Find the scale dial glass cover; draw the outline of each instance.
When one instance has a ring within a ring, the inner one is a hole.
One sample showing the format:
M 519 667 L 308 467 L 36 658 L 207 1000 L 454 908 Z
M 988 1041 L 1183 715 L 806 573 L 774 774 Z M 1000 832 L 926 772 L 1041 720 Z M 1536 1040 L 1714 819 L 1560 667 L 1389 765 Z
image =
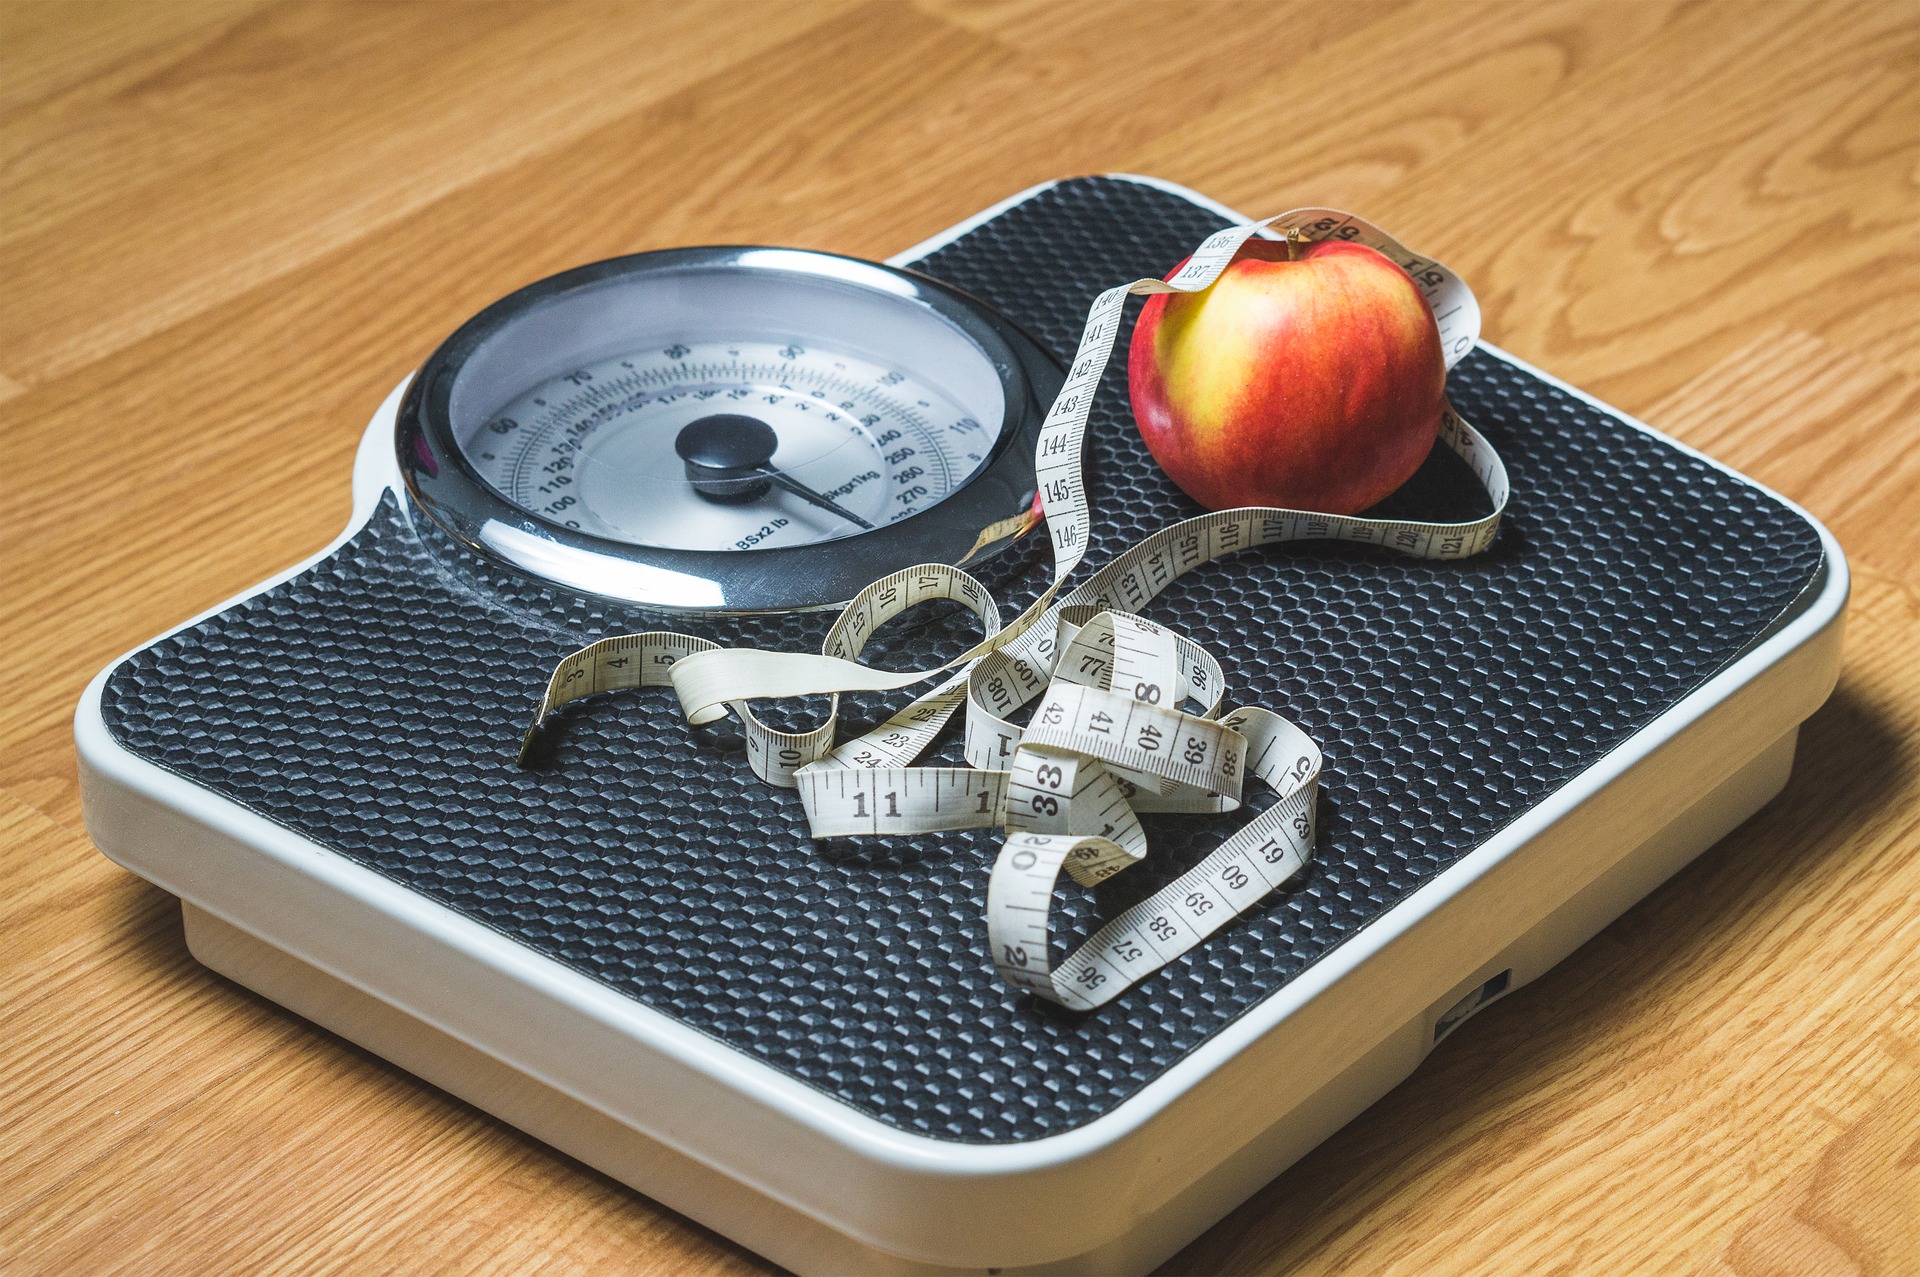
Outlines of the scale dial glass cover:
M 690 480 L 676 442 L 718 414 L 745 416 L 769 426 L 778 442 L 768 464 L 876 528 L 910 518 L 945 499 L 979 473 L 998 440 L 1005 416 L 998 389 L 968 405 L 907 369 L 826 347 L 740 339 L 633 351 L 552 378 L 518 396 L 462 442 L 465 454 L 488 484 L 514 504 L 571 528 L 636 545 L 692 550 L 739 551 L 820 543 L 870 530 L 775 483 L 744 500 L 712 499 Z
M 537 283 L 495 304 L 449 338 L 418 375 L 400 410 L 398 454 L 411 496 L 433 520 L 466 544 L 559 585 L 663 609 L 756 612 L 834 606 L 882 575 L 919 562 L 968 563 L 1004 547 L 1018 531 L 1004 527 L 1033 506 L 1033 439 L 1060 378 L 1056 364 L 1029 338 L 984 305 L 926 277 L 853 259 L 780 248 L 675 249 L 593 264 Z

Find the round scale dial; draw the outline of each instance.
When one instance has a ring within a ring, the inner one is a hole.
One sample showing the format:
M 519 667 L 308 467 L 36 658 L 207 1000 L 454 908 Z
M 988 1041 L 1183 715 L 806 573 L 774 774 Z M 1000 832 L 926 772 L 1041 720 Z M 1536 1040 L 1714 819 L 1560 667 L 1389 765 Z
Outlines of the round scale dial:
M 1046 407 L 1062 381 L 1057 364 L 1025 334 L 979 302 L 924 276 L 860 260 L 785 248 L 672 249 L 590 264 L 525 287 L 467 321 L 425 363 L 399 408 L 395 451 L 412 501 L 458 542 L 566 589 L 673 611 L 762 612 L 834 606 L 888 573 L 926 562 L 965 564 L 1001 550 L 1033 525 L 1034 446 Z
M 507 403 L 464 440 L 464 450 L 483 479 L 514 504 L 570 528 L 633 544 L 688 550 L 742 551 L 814 544 L 868 532 L 926 511 L 972 479 L 993 451 L 1004 418 L 998 402 L 966 406 L 906 368 L 799 342 L 687 342 L 624 354 L 549 378 Z M 707 425 L 719 418 L 745 418 L 767 426 L 773 446 L 760 483 L 743 474 L 730 492 L 684 455 L 725 427 Z

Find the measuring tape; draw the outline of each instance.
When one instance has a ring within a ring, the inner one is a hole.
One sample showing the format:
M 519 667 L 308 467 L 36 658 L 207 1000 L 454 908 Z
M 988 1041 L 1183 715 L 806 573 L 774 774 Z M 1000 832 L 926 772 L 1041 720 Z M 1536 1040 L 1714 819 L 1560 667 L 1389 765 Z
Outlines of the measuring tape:
M 770 784 L 798 789 L 813 837 L 916 833 L 990 827 L 1009 832 L 987 884 L 987 929 L 995 967 L 1007 982 L 1074 1010 L 1092 1009 L 1193 947 L 1300 870 L 1311 856 L 1321 751 L 1300 728 L 1260 706 L 1221 712 L 1225 686 L 1218 660 L 1188 637 L 1136 614 L 1182 575 L 1226 556 L 1257 547 L 1309 540 L 1357 541 L 1427 560 L 1468 558 L 1492 545 L 1510 491 L 1504 466 L 1488 441 L 1446 405 L 1438 436 L 1475 474 L 1493 506 L 1484 518 L 1452 523 L 1372 519 L 1258 506 L 1222 511 L 1175 522 L 1126 549 L 1065 595 L 1060 592 L 1090 544 L 1091 515 L 1080 470 L 1086 425 L 1130 295 L 1201 292 L 1213 284 L 1249 237 L 1262 233 L 1365 243 L 1402 265 L 1429 301 L 1449 370 L 1475 345 L 1481 321 L 1477 301 L 1460 278 L 1361 219 L 1332 209 L 1303 209 L 1213 233 L 1168 280 L 1143 279 L 1104 290 L 1093 302 L 1073 362 L 1036 439 L 1036 480 L 1055 559 L 1051 584 L 1004 627 L 989 591 L 960 568 L 936 563 L 900 570 L 867 586 L 840 613 L 817 654 L 723 648 L 696 637 L 660 631 L 605 639 L 570 654 L 557 665 L 522 747 L 522 759 L 554 710 L 595 693 L 670 685 L 693 724 L 737 717 L 755 774 Z M 1223 812 L 1238 809 L 1247 776 L 1275 790 L 1275 800 L 1186 874 L 1109 921 L 1056 965 L 1051 958 L 1051 901 L 1061 872 L 1090 888 L 1148 854 L 1137 812 Z M 863 647 L 886 622 L 935 599 L 956 603 L 981 620 L 983 638 L 935 669 L 891 673 L 858 663 Z M 941 680 L 872 731 L 836 745 L 840 693 L 891 690 Z M 772 729 L 753 714 L 752 701 L 824 694 L 832 698 L 824 722 L 800 733 Z M 911 766 L 964 706 L 966 767 Z M 1025 728 L 1010 718 L 1034 705 Z

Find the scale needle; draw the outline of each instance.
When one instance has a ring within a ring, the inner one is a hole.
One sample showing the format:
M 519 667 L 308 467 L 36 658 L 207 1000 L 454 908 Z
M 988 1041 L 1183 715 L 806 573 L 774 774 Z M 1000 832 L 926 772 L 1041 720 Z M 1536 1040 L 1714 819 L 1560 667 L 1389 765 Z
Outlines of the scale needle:
M 874 530 L 875 525 L 846 509 L 822 494 L 815 491 L 788 475 L 768 467 L 761 467 L 758 472 L 792 493 L 813 504 L 834 514 L 864 530 Z
M 675 438 L 675 450 L 685 464 L 688 479 L 702 496 L 719 502 L 742 503 L 759 499 L 776 485 L 862 529 L 872 531 L 876 526 L 769 464 L 778 444 L 777 432 L 759 419 L 739 414 L 713 414 L 688 423 Z

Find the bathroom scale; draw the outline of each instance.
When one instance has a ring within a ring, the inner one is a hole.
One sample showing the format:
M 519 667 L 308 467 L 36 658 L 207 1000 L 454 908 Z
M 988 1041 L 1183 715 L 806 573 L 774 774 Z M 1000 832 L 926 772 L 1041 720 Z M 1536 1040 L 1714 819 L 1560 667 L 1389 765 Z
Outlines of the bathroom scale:
M 954 815 L 945 827 L 889 836 L 882 792 L 836 777 L 866 826 L 813 838 L 819 798 L 765 779 L 824 712 L 820 695 L 689 717 L 682 683 L 618 673 L 628 656 L 667 663 L 717 649 L 832 653 L 842 605 L 926 564 L 954 565 L 941 598 L 870 634 L 860 660 L 891 671 L 937 664 L 1049 595 L 1053 522 L 1035 518 L 1056 414 L 1083 382 L 1087 571 L 1200 510 L 1156 467 L 1132 421 L 1125 357 L 1086 367 L 1088 306 L 1118 282 L 1159 278 L 1240 216 L 1182 187 L 1129 175 L 1060 180 L 1021 193 L 883 263 L 753 246 L 675 249 L 587 265 L 529 286 L 464 323 L 373 415 L 356 456 L 350 524 L 326 550 L 125 655 L 91 681 L 75 717 L 87 826 L 108 857 L 181 898 L 187 943 L 200 962 L 798 1273 L 1145 1273 L 1393 1087 L 1482 1007 L 1535 979 L 1781 790 L 1801 724 L 1835 685 L 1848 568 L 1830 533 L 1788 500 L 1484 342 L 1464 342 L 1446 379 L 1451 405 L 1505 464 L 1498 530 L 1466 557 L 1418 556 L 1349 540 L 1293 540 L 1216 558 L 1077 631 L 1077 651 L 1116 684 L 1129 638 L 1213 671 L 1234 703 L 1265 706 L 1317 746 L 1317 787 L 1288 797 L 1311 852 L 1139 970 L 1074 968 L 1080 1003 L 1020 975 L 1010 942 L 988 947 L 987 894 L 1014 842 Z M 1123 771 L 1152 850 L 1124 873 L 1058 881 L 1036 961 L 1187 889 L 1217 846 L 1282 809 L 1275 790 L 1250 785 L 1244 805 L 1171 802 L 1177 777 Z M 1370 517 L 1381 526 L 1456 526 L 1494 517 L 1468 450 L 1441 447 Z M 839 697 L 846 732 L 881 741 L 921 687 Z M 985 807 L 1015 799 L 967 788 L 972 745 L 951 722 L 921 759 Z M 604 695 L 553 694 L 586 650 Z M 1141 300 L 1112 301 L 1123 339 Z

